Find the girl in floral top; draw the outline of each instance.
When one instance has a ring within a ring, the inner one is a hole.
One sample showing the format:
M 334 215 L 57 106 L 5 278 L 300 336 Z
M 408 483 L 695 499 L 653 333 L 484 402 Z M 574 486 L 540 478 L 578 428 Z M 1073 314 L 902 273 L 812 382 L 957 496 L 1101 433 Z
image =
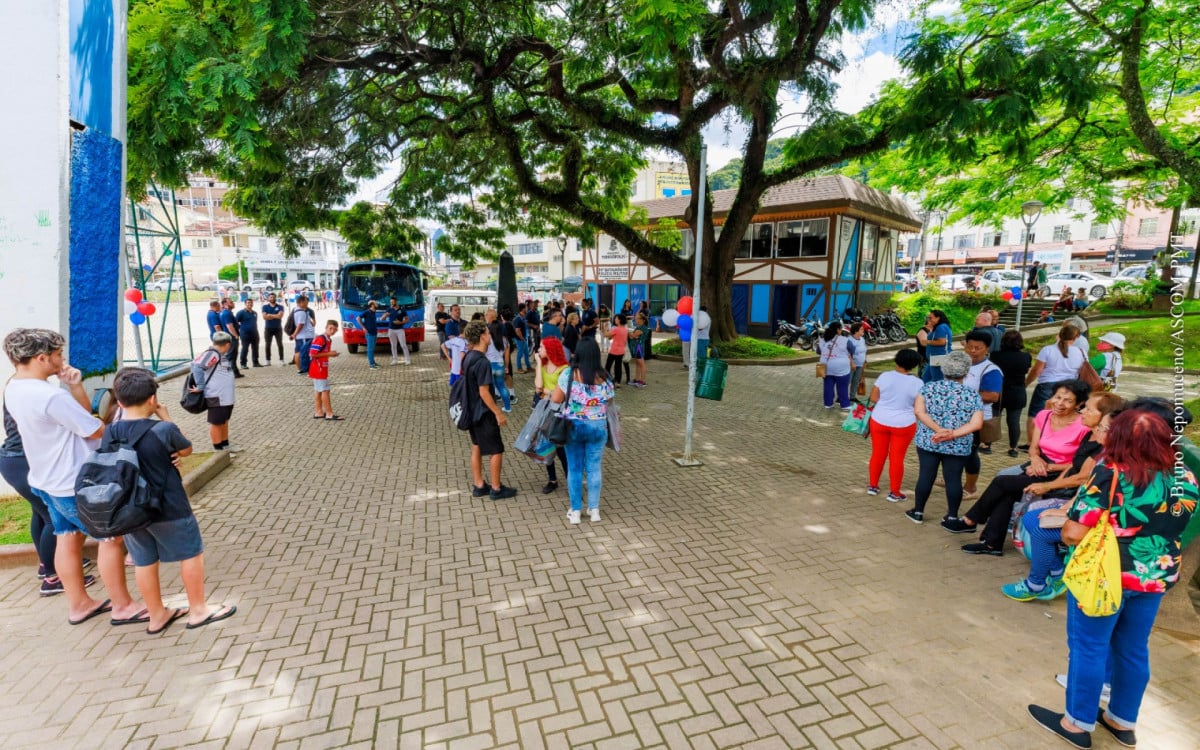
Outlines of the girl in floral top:
M 926 383 L 915 400 L 914 409 L 918 424 L 916 438 L 919 472 L 915 493 L 915 507 L 904 514 L 915 523 L 922 524 L 925 505 L 933 488 L 939 467 L 943 472 L 949 513 L 942 520 L 956 518 L 962 497 L 962 475 L 973 444 L 972 434 L 980 429 L 983 423 L 983 404 L 978 392 L 961 383 L 971 368 L 971 358 L 963 352 L 950 352 L 941 362 L 939 380 Z
M 1195 476 L 1175 460 L 1172 431 L 1163 418 L 1147 410 L 1131 409 L 1113 418 L 1104 447 L 1102 461 L 1071 504 L 1062 533 L 1063 542 L 1076 546 L 1099 519 L 1111 501 L 1110 521 L 1116 532 L 1121 561 L 1122 602 L 1117 614 L 1090 618 L 1079 609 L 1073 595 L 1068 598 L 1067 617 L 1069 656 L 1065 714 L 1033 705 L 1028 710 L 1041 725 L 1079 747 L 1091 747 L 1090 733 L 1098 723 L 1129 748 L 1136 744 L 1134 729 L 1149 676 L 1148 640 L 1164 593 L 1178 580 L 1181 555 L 1180 538 L 1196 507 L 1199 494 Z M 1096 717 L 1107 664 L 1111 664 L 1111 695 L 1106 711 Z
M 562 374 L 551 398 L 554 403 L 564 403 L 563 412 L 574 424 L 566 447 L 568 473 L 567 480 L 570 499 L 570 510 L 567 515 L 570 524 L 579 524 L 581 516 L 585 474 L 587 479 L 587 492 L 590 521 L 600 522 L 599 505 L 602 477 L 602 458 L 608 435 L 607 424 L 607 405 L 614 395 L 614 389 L 606 371 L 601 367 L 599 346 L 593 339 L 581 339 L 575 355 L 575 366 Z

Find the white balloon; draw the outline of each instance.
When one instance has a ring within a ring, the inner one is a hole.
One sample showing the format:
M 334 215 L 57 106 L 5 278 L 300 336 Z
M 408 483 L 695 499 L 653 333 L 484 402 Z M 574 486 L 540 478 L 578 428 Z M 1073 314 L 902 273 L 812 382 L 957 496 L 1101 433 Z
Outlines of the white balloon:
M 675 326 L 678 320 L 679 314 L 677 310 L 673 308 L 664 311 L 663 315 L 661 317 L 663 324 L 671 327 Z
M 137 312 L 137 304 L 129 300 L 124 300 L 124 311 L 126 315 L 130 315 Z
M 707 312 L 703 311 L 697 311 L 694 317 L 695 319 L 697 328 L 707 328 L 711 323 L 711 318 Z

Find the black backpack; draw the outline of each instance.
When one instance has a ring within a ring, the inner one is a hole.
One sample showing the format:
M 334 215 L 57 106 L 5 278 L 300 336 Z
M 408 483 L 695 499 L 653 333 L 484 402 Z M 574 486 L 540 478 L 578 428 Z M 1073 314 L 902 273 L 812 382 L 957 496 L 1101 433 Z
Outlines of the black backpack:
M 143 528 L 154 522 L 161 514 L 161 498 L 147 483 L 141 473 L 135 445 L 155 426 L 153 421 L 131 428 L 124 437 L 118 437 L 116 433 L 121 430 L 119 422 L 106 428 L 100 447 L 90 454 L 78 473 L 75 484 L 75 496 L 80 522 L 89 535 L 99 539 L 115 537 Z
M 472 389 L 468 382 L 472 353 L 476 358 L 483 357 L 479 352 L 472 350 L 466 353 L 462 365 L 462 376 L 451 388 L 449 399 L 449 412 L 451 420 L 459 430 L 467 430 L 475 423 L 482 419 L 485 408 L 478 396 L 477 389 L 472 395 Z
M 189 369 L 184 381 L 180 403 L 182 408 L 189 413 L 200 414 L 208 410 L 207 400 L 203 390 L 196 392 L 191 389 L 196 388 L 196 382 L 193 374 Z M 221 356 L 215 349 L 210 347 L 207 351 L 212 351 Z M 218 365 L 214 365 L 213 370 L 220 364 L 218 360 Z
M 288 311 L 286 319 L 283 328 L 285 334 L 292 337 L 296 331 L 295 314 L 295 309 Z

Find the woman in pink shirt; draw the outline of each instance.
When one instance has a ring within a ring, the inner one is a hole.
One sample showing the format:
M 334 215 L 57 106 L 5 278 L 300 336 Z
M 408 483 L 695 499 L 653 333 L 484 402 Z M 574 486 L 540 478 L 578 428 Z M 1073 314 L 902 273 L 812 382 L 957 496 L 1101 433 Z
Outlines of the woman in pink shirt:
M 981 533 L 980 542 L 963 545 L 964 553 L 1002 556 L 1004 542 L 1014 505 L 1022 496 L 1026 488 L 1035 483 L 1054 480 L 1071 467 L 1075 453 L 1089 429 L 1083 423 L 1080 412 L 1089 395 L 1089 387 L 1080 380 L 1066 380 L 1054 384 L 1054 390 L 1044 409 L 1034 416 L 1030 447 L 1030 459 L 1026 464 L 1003 470 L 994 478 L 979 499 L 963 517 L 942 521 L 943 528 L 952 533 Z
M 614 322 L 609 331 L 604 334 L 610 341 L 605 365 L 605 369 L 613 380 L 615 388 L 620 388 L 622 365 L 625 373 L 625 379 L 629 381 L 629 364 L 623 360 L 628 342 L 629 330 L 627 326 L 628 320 L 624 314 L 619 314 L 614 317 Z

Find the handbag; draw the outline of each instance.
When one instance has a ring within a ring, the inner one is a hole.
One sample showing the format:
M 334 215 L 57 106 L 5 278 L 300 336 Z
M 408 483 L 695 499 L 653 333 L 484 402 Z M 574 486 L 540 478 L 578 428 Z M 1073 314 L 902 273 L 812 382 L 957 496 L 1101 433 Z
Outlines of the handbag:
M 1068 589 L 1075 598 L 1081 611 L 1088 617 L 1101 617 L 1113 615 L 1120 609 L 1122 601 L 1122 588 L 1120 554 L 1115 530 L 1109 522 L 1115 490 L 1119 481 L 1119 473 L 1114 468 L 1109 493 L 1108 506 L 1101 514 L 1095 526 L 1090 529 L 1075 548 L 1067 564 L 1063 579 Z
M 615 404 L 610 402 L 606 408 L 606 418 L 608 430 L 606 445 L 616 452 L 620 452 L 621 448 L 622 434 L 620 420 L 620 408 Z
M 856 393 L 857 396 L 863 396 L 867 394 L 867 389 L 865 376 L 859 380 L 859 381 Z
M 542 433 L 542 426 L 546 420 L 547 414 L 552 412 L 550 399 L 541 399 L 534 406 L 530 416 L 514 442 L 514 448 L 519 452 L 528 453 L 534 449 L 538 442 L 538 438 Z
M 1093 366 L 1085 360 L 1084 364 L 1080 368 L 1078 372 L 1078 379 L 1086 383 L 1093 394 L 1108 390 L 1103 379 L 1102 380 Z
M 629 346 L 627 346 L 625 351 L 623 355 L 622 354 L 622 359 L 624 363 L 628 363 L 632 361 L 632 357 Z
M 872 408 L 869 401 L 867 405 L 857 404 L 854 407 L 844 420 L 842 425 L 842 429 L 853 434 L 865 436 L 869 430 L 869 423 L 872 412 Z
M 828 355 L 832 353 L 833 342 L 830 342 L 830 349 L 828 353 L 821 358 L 827 361 L 820 361 L 816 364 L 815 371 L 816 377 L 823 379 L 827 373 L 827 365 Z
M 570 404 L 573 388 L 575 368 L 572 366 L 569 372 L 567 398 L 564 404 L 550 424 L 546 432 L 546 436 L 551 443 L 557 446 L 564 446 L 569 442 L 574 426 L 573 421 L 567 417 L 569 410 L 565 407 Z
M 1002 435 L 1002 423 L 1000 414 L 994 414 L 994 416 L 984 421 L 979 433 L 981 443 L 989 445 L 994 442 L 1000 439 Z M 992 411 L 996 410 L 995 404 Z

